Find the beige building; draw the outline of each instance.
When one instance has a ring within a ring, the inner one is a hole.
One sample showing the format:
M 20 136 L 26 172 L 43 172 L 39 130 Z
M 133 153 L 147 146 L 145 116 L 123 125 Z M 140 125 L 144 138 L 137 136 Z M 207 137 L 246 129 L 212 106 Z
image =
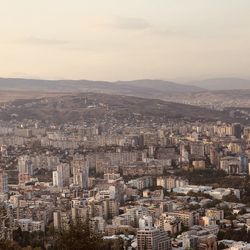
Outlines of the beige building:
M 168 216 L 168 214 L 167 213 L 163 213 L 160 217 L 156 224 L 158 228 L 159 228 L 171 234 L 171 235 L 179 233 L 181 230 L 181 221 L 177 218 L 173 216 Z
M 195 212 L 185 211 L 176 211 L 168 213 L 168 216 L 172 216 L 180 220 L 183 226 L 190 228 L 191 227 L 194 225 L 198 225 L 199 223 L 199 213 Z
M 143 249 L 152 250 L 170 250 L 171 248 L 171 241 L 167 233 L 166 232 L 159 229 L 151 228 L 152 229 L 147 229 L 139 230 L 137 233 L 137 245 L 138 243 L 137 249 L 140 250 L 145 250 Z

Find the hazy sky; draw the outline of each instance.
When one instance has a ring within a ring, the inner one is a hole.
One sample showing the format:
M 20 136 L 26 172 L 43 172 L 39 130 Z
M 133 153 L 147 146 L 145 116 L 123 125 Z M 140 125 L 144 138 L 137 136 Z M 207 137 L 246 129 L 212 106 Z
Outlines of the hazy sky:
M 250 78 L 250 0 L 244 0 L 0 0 L 0 76 L 5 77 L 61 78 L 103 80 L 124 80 L 144 78 L 178 79 L 190 80 L 210 77 L 231 76 Z

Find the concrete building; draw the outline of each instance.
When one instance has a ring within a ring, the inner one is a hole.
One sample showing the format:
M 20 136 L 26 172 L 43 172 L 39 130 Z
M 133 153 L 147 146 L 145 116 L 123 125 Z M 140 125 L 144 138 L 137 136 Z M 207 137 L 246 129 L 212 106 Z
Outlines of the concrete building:
M 43 221 L 34 221 L 31 219 L 18 219 L 20 220 L 16 220 L 15 223 L 19 226 L 22 231 L 31 232 L 37 232 L 41 231 L 44 232 L 45 230 L 45 226 Z
M 232 124 L 232 135 L 236 137 L 238 139 L 242 138 L 241 137 L 241 124 L 237 123 L 233 123 L 235 124 Z
M 0 173 L 0 193 L 8 193 L 9 190 L 8 185 L 8 175 L 5 171 L 1 170 Z
M 25 183 L 30 181 L 33 175 L 33 165 L 32 161 L 31 161 L 29 156 L 25 155 L 20 157 L 19 156 L 18 163 L 18 167 L 19 175 L 18 173 L 19 184 L 25 184 Z
M 69 184 L 70 172 L 70 168 L 68 164 L 62 163 L 61 164 L 57 166 L 57 170 L 52 172 L 53 176 L 53 186 L 62 188 L 63 187 L 68 186 Z
M 179 178 L 181 177 L 171 176 L 160 176 L 162 177 L 157 177 L 156 182 L 157 182 L 157 186 L 160 186 L 164 188 L 165 189 L 170 190 L 174 188 L 177 188 L 187 186 L 189 183 L 187 179 Z
M 168 214 L 167 213 L 163 213 L 160 217 L 156 224 L 158 228 L 159 228 L 167 232 L 172 235 L 175 234 L 179 233 L 181 230 L 181 221 L 177 218 L 174 216 L 168 216 Z
M 104 219 L 109 220 L 107 219 L 111 219 L 113 218 L 119 214 L 119 205 L 117 201 L 118 200 L 112 199 L 107 199 L 102 202 L 103 206 L 103 209 Z
M 211 209 L 206 209 L 205 214 L 208 217 L 213 218 L 217 221 L 225 219 L 224 218 L 224 210 L 222 210 L 214 208 L 209 208 Z
M 152 218 L 149 216 L 144 216 L 144 217 L 140 219 L 139 224 L 140 228 L 137 232 L 137 249 L 140 250 L 145 250 L 143 249 L 152 250 L 170 250 L 171 248 L 171 241 L 168 235 L 165 231 L 158 229 L 154 228 L 152 224 Z
M 191 155 L 195 156 L 196 157 L 203 157 L 205 156 L 204 145 L 202 142 L 198 141 L 199 142 L 194 142 L 190 143 L 190 151 Z
M 143 176 L 145 177 L 141 177 L 136 179 L 131 180 L 128 182 L 128 186 L 137 188 L 139 190 L 143 190 L 144 188 L 148 188 L 152 186 L 153 184 L 153 180 L 151 176 Z
M 74 157 L 72 164 L 73 172 L 73 181 L 74 185 L 79 186 L 79 187 L 84 189 L 88 189 L 89 167 L 88 161 L 86 159 L 79 157 Z
M 239 174 L 241 169 L 241 162 L 239 158 L 239 157 L 228 156 L 226 157 L 221 158 L 220 163 L 220 169 L 224 170 L 227 174 Z
M 199 217 L 200 217 L 198 212 L 192 211 L 194 212 L 186 211 L 176 211 L 168 213 L 168 216 L 172 216 L 180 220 L 183 226 L 186 227 L 190 228 L 191 227 L 194 225 L 198 225 L 199 223 Z

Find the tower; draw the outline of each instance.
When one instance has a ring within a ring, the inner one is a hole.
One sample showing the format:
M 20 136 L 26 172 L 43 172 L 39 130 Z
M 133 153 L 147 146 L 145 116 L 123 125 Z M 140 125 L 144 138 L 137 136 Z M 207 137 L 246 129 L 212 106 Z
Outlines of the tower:
M 232 135 L 236 137 L 237 139 L 241 139 L 241 125 L 239 123 L 236 123 L 232 124 Z
M 60 187 L 64 187 L 69 185 L 70 172 L 70 168 L 68 164 L 62 163 L 61 164 L 57 166 L 57 170 L 55 171 L 53 171 L 53 186 Z
M 24 183 L 29 182 L 33 175 L 33 166 L 32 161 L 31 161 L 29 156 L 25 155 L 20 157 L 19 156 L 18 163 L 18 167 L 19 175 L 18 173 L 19 184 L 26 184 Z
M 84 158 L 83 157 L 75 156 L 72 163 L 73 173 L 73 181 L 74 185 L 79 186 L 79 187 L 84 189 L 88 189 L 88 185 L 89 169 L 89 165 L 88 161 Z
M 0 172 L 0 193 L 8 193 L 9 189 L 8 191 L 8 174 L 2 170 Z

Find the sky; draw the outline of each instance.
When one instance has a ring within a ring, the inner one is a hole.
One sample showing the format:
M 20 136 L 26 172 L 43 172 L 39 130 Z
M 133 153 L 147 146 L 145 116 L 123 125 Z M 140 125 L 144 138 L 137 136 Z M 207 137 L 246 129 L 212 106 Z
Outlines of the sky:
M 0 0 L 0 77 L 16 77 L 54 79 L 74 79 L 107 80 L 111 81 L 120 80 L 144 79 L 146 78 L 184 81 L 220 77 L 233 77 L 250 78 L 250 0 L 244 0 Z

